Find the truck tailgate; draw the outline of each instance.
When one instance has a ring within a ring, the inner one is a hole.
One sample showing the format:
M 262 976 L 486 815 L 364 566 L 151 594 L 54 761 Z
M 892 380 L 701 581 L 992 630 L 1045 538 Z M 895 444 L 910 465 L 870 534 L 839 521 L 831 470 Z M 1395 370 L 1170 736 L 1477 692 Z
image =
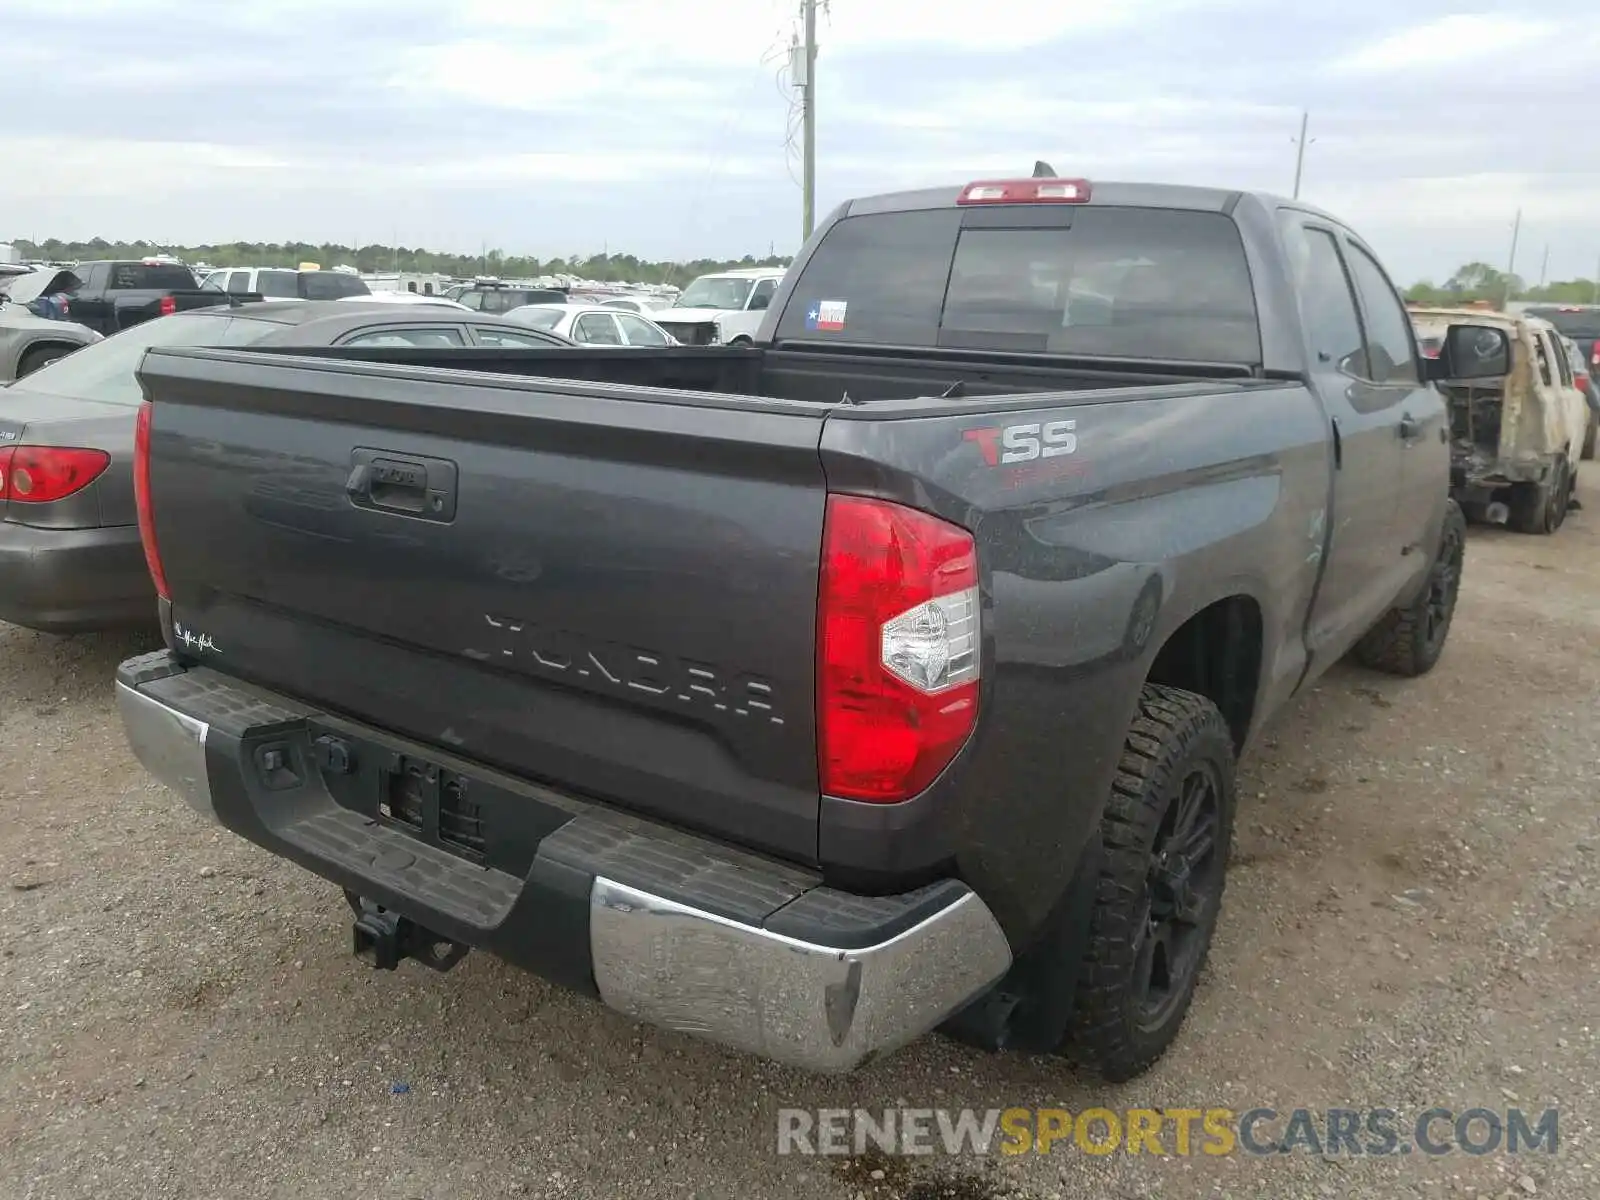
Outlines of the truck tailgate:
M 209 350 L 151 351 L 139 373 L 151 410 L 150 492 L 179 651 L 228 672 L 487 764 L 809 863 L 816 858 L 818 799 L 813 687 L 817 584 L 826 487 L 817 449 L 824 409 L 786 402 Z

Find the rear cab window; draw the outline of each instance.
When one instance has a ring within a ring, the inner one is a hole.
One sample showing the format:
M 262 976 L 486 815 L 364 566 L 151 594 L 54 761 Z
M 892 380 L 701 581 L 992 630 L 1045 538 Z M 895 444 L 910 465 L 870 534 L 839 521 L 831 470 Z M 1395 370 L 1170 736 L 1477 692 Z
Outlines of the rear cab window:
M 1262 356 L 1254 294 L 1241 238 L 1231 218 L 1219 212 L 1089 205 L 945 209 L 848 216 L 832 228 L 802 270 L 778 323 L 777 337 L 910 347 L 933 347 L 1254 365 Z
M 370 288 L 357 276 L 338 271 L 310 271 L 297 273 L 298 294 L 306 300 L 326 300 L 371 295 Z
M 192 272 L 186 267 L 170 264 L 126 263 L 111 264 L 110 278 L 106 286 L 110 290 L 148 290 L 175 291 L 198 290 Z
M 256 273 L 254 291 L 260 295 L 277 299 L 290 299 L 299 298 L 299 292 L 296 272 L 288 271 L 261 270 Z

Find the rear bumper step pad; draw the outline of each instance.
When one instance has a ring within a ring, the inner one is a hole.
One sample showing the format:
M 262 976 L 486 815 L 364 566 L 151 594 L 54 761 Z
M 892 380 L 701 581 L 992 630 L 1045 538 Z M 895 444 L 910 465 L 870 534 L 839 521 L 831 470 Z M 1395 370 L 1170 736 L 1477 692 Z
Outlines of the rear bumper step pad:
M 642 820 L 464 763 L 458 768 L 517 792 L 541 835 L 525 875 L 470 860 L 338 804 L 315 763 L 311 731 L 344 720 L 159 651 L 123 662 L 117 677 L 117 702 L 131 747 L 144 766 L 200 813 L 269 850 L 454 942 L 485 949 L 641 1020 L 810 1070 L 846 1071 L 931 1030 L 1000 980 L 1011 964 L 1011 950 L 991 912 L 967 886 L 949 879 L 898 897 L 860 897 L 825 887 L 817 876 L 698 836 Z M 362 739 L 413 754 L 418 748 L 376 730 L 361 729 Z M 263 745 L 281 752 L 263 766 Z

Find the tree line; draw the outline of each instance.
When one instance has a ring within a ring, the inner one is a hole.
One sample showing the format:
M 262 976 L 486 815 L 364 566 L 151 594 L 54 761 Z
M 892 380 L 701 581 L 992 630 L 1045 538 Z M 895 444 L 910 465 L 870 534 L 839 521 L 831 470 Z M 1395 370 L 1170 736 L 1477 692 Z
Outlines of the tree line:
M 1600 304 L 1600 279 L 1576 279 L 1552 282 L 1530 287 L 1520 276 L 1500 270 L 1482 262 L 1473 262 L 1460 267 L 1439 286 L 1427 280 L 1414 284 L 1406 293 L 1408 300 L 1428 305 L 1450 305 L 1476 300 L 1504 303 L 1509 300 L 1521 300 L 1560 304 Z
M 36 243 L 25 239 L 12 243 L 23 258 L 68 261 L 108 258 L 136 258 L 161 253 L 218 267 L 294 266 L 309 260 L 328 268 L 347 264 L 367 273 L 392 271 L 465 277 L 484 274 L 517 279 L 549 274 L 568 274 L 597 281 L 682 284 L 700 274 L 742 267 L 786 266 L 788 259 L 775 255 L 759 258 L 748 254 L 737 260 L 698 259 L 687 262 L 650 261 L 630 254 L 599 254 L 542 259 L 490 250 L 476 256 L 378 244 L 353 247 L 335 243 L 231 243 L 215 245 L 171 246 L 142 241 L 114 242 L 100 238 L 78 243 L 49 238 Z M 1600 303 L 1600 281 L 1580 278 L 1529 287 L 1524 279 L 1481 262 L 1463 264 L 1440 285 L 1425 279 L 1406 290 L 1406 299 L 1423 304 L 1445 305 L 1476 300 L 1524 300 L 1554 303 Z
M 698 259 L 687 262 L 650 261 L 631 254 L 574 255 L 547 259 L 507 254 L 497 248 L 478 255 L 461 255 L 419 248 L 394 247 L 377 243 L 356 247 L 335 243 L 259 243 L 241 242 L 187 246 L 161 245 L 145 241 L 110 241 L 97 237 L 85 242 L 47 238 L 37 242 L 24 239 L 11 243 L 24 259 L 68 262 L 109 258 L 139 258 L 157 254 L 173 255 L 190 264 L 202 262 L 216 267 L 293 267 L 304 261 L 316 262 L 326 269 L 347 264 L 365 273 L 394 271 L 462 277 L 481 275 L 522 278 L 551 274 L 568 274 L 595 281 L 684 284 L 699 274 L 742 267 L 785 266 L 789 260 L 775 255 L 759 258 L 749 254 L 738 260 Z

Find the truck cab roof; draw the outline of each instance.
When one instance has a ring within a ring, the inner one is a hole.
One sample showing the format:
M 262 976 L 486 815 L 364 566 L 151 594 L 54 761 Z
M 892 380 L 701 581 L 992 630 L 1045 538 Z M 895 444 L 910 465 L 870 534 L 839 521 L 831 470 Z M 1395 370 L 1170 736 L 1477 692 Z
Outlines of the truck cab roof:
M 1043 179 L 994 181 L 1012 184 L 1084 184 L 1088 197 L 1073 204 L 1172 209 L 1227 213 L 1246 196 L 1267 208 L 1292 208 L 1343 225 L 1337 217 L 1304 202 L 1270 193 L 1217 187 L 1126 181 Z M 959 207 L 962 194 L 980 180 L 967 183 L 884 193 L 845 201 L 836 211 L 837 216 L 910 211 Z M 1028 201 L 1019 199 L 1014 204 L 1022 207 Z

